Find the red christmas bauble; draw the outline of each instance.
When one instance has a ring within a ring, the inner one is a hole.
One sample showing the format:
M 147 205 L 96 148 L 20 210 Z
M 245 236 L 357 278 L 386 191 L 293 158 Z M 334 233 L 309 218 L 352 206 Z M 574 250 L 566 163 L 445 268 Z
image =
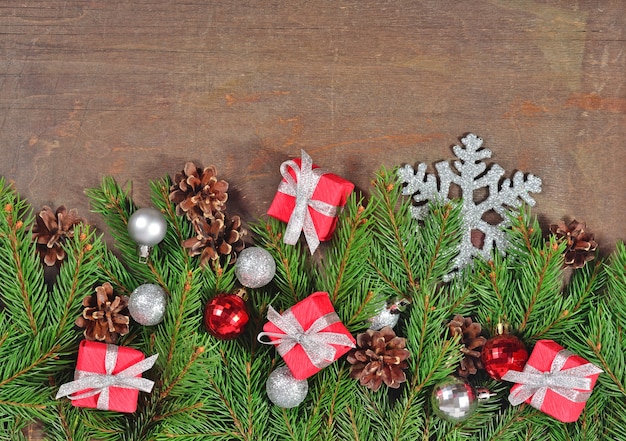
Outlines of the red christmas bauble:
M 249 319 L 249 314 L 244 300 L 236 294 L 220 294 L 215 297 L 206 305 L 204 315 L 204 322 L 208 332 L 217 338 L 224 340 L 234 339 L 242 334 Z
M 482 363 L 487 373 L 495 380 L 501 380 L 508 370 L 522 371 L 528 359 L 528 353 L 522 341 L 518 338 L 509 334 L 503 334 L 487 340 L 482 350 Z

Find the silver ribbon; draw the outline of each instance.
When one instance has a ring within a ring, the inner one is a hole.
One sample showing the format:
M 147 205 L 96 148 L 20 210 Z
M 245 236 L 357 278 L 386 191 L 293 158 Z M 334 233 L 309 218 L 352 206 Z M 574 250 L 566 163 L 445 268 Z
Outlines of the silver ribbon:
M 564 349 L 557 353 L 548 372 L 542 372 L 527 363 L 522 372 L 509 370 L 501 379 L 522 385 L 512 392 L 508 398 L 512 405 L 518 405 L 532 397 L 530 404 L 538 410 L 542 407 L 547 391 L 550 390 L 576 403 L 585 403 L 591 395 L 591 380 L 587 376 L 603 372 L 602 370 L 590 363 L 567 369 L 562 369 L 568 358 L 574 354 Z
M 121 388 L 136 389 L 140 391 L 149 392 L 153 389 L 154 382 L 148 379 L 135 376 L 153 367 L 158 355 L 158 353 L 137 363 L 114 375 L 112 374 L 117 362 L 118 350 L 118 346 L 107 344 L 105 356 L 105 374 L 76 370 L 75 373 L 75 381 L 63 384 L 56 395 L 56 399 L 67 396 L 71 400 L 77 400 L 90 397 L 99 394 L 97 402 L 97 409 L 104 410 L 109 410 L 109 388 L 112 386 Z M 87 392 L 78 395 L 74 395 L 76 392 L 87 389 L 92 389 Z
M 335 217 L 337 213 L 337 207 L 320 200 L 314 200 L 312 197 L 322 175 L 329 173 L 321 168 L 312 169 L 312 159 L 305 151 L 301 149 L 301 166 L 299 167 L 295 161 L 291 160 L 286 161 L 281 164 L 280 171 L 284 179 L 279 185 L 278 191 L 287 195 L 295 197 L 295 207 L 290 217 L 284 237 L 284 243 L 292 245 L 296 244 L 302 231 L 303 232 L 312 255 L 319 245 L 320 241 L 308 208 L 310 207 L 314 210 L 328 217 Z M 288 170 L 290 168 L 295 172 L 296 180 L 292 177 Z
M 347 346 L 354 348 L 354 344 L 350 338 L 344 334 L 332 332 L 321 332 L 325 328 L 340 321 L 338 316 L 334 311 L 320 317 L 305 331 L 290 309 L 286 310 L 282 316 L 269 305 L 267 319 L 285 333 L 260 332 L 257 338 L 259 343 L 277 345 L 277 350 L 283 358 L 297 343 L 301 345 L 305 353 L 315 367 L 321 369 L 331 364 L 335 358 L 336 350 L 331 344 Z M 263 337 L 275 338 L 273 341 L 263 341 Z

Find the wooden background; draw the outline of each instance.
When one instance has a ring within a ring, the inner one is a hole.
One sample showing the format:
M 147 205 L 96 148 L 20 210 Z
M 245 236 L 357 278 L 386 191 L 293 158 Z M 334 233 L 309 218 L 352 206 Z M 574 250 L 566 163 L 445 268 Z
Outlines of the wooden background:
M 351 180 L 364 192 L 378 167 L 453 159 L 450 147 L 469 131 L 480 135 L 510 176 L 517 169 L 540 176 L 544 184 L 535 209 L 543 224 L 575 218 L 586 221 L 606 254 L 612 250 L 616 241 L 626 239 L 623 214 L 626 201 L 626 5 L 625 1 L 528 0 L 456 1 L 452 0 L 338 1 L 182 1 L 126 0 L 47 1 L 0 1 L 0 171 L 38 209 L 44 204 L 73 206 L 91 222 L 102 227 L 100 219 L 90 212 L 83 188 L 97 186 L 103 175 L 112 175 L 121 183 L 132 180 L 134 197 L 141 206 L 149 203 L 148 181 L 179 171 L 187 160 L 216 165 L 221 177 L 231 182 L 234 209 L 249 220 L 265 212 L 278 184 L 280 163 L 306 149 L 317 163 Z

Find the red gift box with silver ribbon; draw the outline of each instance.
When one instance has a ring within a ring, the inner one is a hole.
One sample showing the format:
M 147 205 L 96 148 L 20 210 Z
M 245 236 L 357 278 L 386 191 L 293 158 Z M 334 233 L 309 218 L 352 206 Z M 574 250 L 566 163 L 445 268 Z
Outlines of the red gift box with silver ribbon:
M 296 244 L 302 231 L 312 255 L 322 241 L 330 240 L 336 225 L 338 208 L 345 206 L 348 196 L 354 188 L 354 184 L 313 164 L 310 156 L 302 149 L 300 159 L 289 160 L 282 163 L 280 169 L 283 179 L 268 211 L 268 215 L 288 223 L 284 238 L 284 242 L 291 245 Z
M 522 372 L 508 371 L 501 379 L 517 383 L 512 387 L 509 397 L 510 404 L 517 405 L 525 402 L 562 422 L 574 422 L 579 418 L 602 370 L 581 357 L 570 352 L 552 340 L 538 340 Z
M 91 341 L 84 340 L 80 342 L 74 381 L 62 385 L 59 389 L 56 398 L 69 397 L 75 407 L 85 407 L 129 413 L 136 412 L 139 391 L 151 392 L 154 382 L 141 377 L 141 373 L 154 366 L 158 353 L 146 359 L 144 354 L 136 349 Z
M 263 330 L 258 336 L 260 343 L 276 345 L 277 350 L 282 357 L 296 379 L 304 380 L 330 364 L 354 347 L 356 342 L 345 326 L 341 322 L 332 305 L 328 293 L 324 292 L 316 292 L 284 311 L 282 315 L 269 306 L 267 317 L 269 322 L 264 325 Z M 270 338 L 269 342 L 263 339 Z

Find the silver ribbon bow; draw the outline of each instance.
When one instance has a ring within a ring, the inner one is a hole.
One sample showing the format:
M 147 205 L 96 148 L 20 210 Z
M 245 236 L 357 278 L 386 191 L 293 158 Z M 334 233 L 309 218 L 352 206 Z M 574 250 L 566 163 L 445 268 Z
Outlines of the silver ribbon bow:
M 590 363 L 567 369 L 562 369 L 568 358 L 574 354 L 564 349 L 557 353 L 548 372 L 542 372 L 527 363 L 522 372 L 509 370 L 501 379 L 521 384 L 516 390 L 512 391 L 508 398 L 512 405 L 518 405 L 532 397 L 530 404 L 539 410 L 542 406 L 547 392 L 549 389 L 573 402 L 582 403 L 586 402 L 591 394 L 591 380 L 587 376 L 603 372 L 602 370 Z
M 105 356 L 105 374 L 76 370 L 75 373 L 75 381 L 62 384 L 56 396 L 56 400 L 67 395 L 70 400 L 77 400 L 90 397 L 99 394 L 97 402 L 97 409 L 104 410 L 109 410 L 109 389 L 111 386 L 131 389 L 136 389 L 140 391 L 149 392 L 153 389 L 154 382 L 145 378 L 135 376 L 151 368 L 154 364 L 158 356 L 158 353 L 137 363 L 114 375 L 112 374 L 117 362 L 118 350 L 118 346 L 107 344 Z M 86 389 L 92 389 L 87 392 L 77 395 L 72 395 L 77 392 Z
M 335 217 L 337 213 L 337 207 L 320 200 L 311 199 L 322 175 L 329 173 L 321 168 L 312 169 L 312 159 L 305 151 L 301 149 L 301 166 L 299 167 L 295 161 L 291 160 L 286 161 L 281 164 L 280 171 L 284 179 L 279 185 L 278 191 L 287 195 L 295 197 L 295 207 L 290 217 L 284 237 L 284 243 L 292 245 L 296 244 L 302 231 L 303 232 L 311 253 L 315 252 L 320 243 L 311 215 L 308 209 L 309 207 L 328 217 Z M 295 172 L 296 180 L 292 177 L 288 170 L 290 168 Z
M 267 319 L 285 333 L 260 332 L 257 338 L 259 343 L 277 345 L 277 350 L 283 358 L 297 343 L 301 345 L 305 353 L 315 367 L 321 369 L 331 364 L 335 358 L 336 350 L 331 344 L 347 346 L 354 348 L 355 346 L 351 339 L 344 334 L 332 332 L 321 332 L 325 328 L 340 321 L 338 316 L 334 311 L 320 317 L 305 331 L 289 308 L 281 315 L 269 305 Z M 263 341 L 263 337 L 276 338 L 272 341 Z

